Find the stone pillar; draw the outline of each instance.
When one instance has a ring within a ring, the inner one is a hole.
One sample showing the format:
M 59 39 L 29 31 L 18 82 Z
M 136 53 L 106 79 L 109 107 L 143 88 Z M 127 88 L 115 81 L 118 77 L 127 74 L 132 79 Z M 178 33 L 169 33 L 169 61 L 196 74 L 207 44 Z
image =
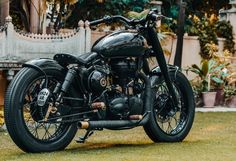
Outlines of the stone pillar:
M 85 26 L 84 28 L 85 24 L 84 21 L 80 20 L 78 24 L 79 28 L 79 37 L 78 42 L 80 52 L 79 50 L 78 53 L 81 54 L 85 53 L 85 49 L 86 51 L 85 46 Z
M 6 19 L 7 30 L 6 34 L 7 32 L 6 37 L 6 43 L 5 52 L 6 56 L 10 58 L 15 53 L 14 50 L 15 41 L 13 40 L 15 40 L 14 37 L 14 27 L 12 23 L 12 19 L 9 15 Z
M 9 0 L 3 0 L 5 1 L 0 0 L 0 26 L 3 26 L 5 23 L 5 19 L 9 14 Z
M 30 13 L 30 31 L 33 33 L 37 33 L 39 32 L 40 18 L 39 11 L 40 13 L 40 1 L 38 0 L 31 0 Z
M 230 3 L 228 3 L 232 5 L 232 8 L 228 10 L 221 10 L 219 11 L 220 19 L 221 20 L 231 21 L 230 22 L 233 27 L 233 32 L 235 40 L 236 38 L 236 0 L 230 0 Z
M 228 3 L 232 5 L 232 7 L 229 11 L 228 16 L 230 18 L 228 18 L 230 22 L 233 27 L 233 32 L 235 37 L 236 35 L 236 0 L 230 0 L 230 3 Z M 235 38 L 236 40 L 236 37 Z
M 86 21 L 85 24 L 85 52 L 90 52 L 91 50 L 91 30 L 89 25 L 89 21 Z
M 149 3 L 151 6 L 151 8 L 156 8 L 161 15 L 161 7 L 163 3 L 161 2 L 163 1 L 152 1 Z

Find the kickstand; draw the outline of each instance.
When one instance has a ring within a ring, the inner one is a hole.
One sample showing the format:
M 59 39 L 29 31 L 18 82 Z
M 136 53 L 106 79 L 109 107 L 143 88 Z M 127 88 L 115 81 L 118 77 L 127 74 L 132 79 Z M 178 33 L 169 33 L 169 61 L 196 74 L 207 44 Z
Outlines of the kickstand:
M 95 132 L 93 131 L 87 130 L 86 134 L 82 137 L 77 138 L 74 140 L 78 143 L 83 143 Z

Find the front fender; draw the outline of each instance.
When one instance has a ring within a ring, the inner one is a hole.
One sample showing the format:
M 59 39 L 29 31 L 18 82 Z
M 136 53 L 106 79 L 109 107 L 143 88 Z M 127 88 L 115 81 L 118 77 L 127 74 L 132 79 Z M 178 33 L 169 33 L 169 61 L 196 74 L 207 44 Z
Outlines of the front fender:
M 168 64 L 167 66 L 168 70 L 168 72 L 176 72 L 176 74 L 179 70 L 179 67 L 177 66 L 172 65 Z M 161 70 L 159 66 L 155 67 L 151 70 L 151 75 L 156 75 L 156 74 L 160 75 L 161 74 Z
M 155 67 L 151 70 L 149 77 L 151 82 L 151 87 L 153 87 L 156 81 L 160 80 L 159 79 L 162 75 L 162 74 L 161 70 L 159 66 Z M 175 78 L 176 80 L 176 75 L 179 71 L 180 73 L 180 70 L 178 66 L 176 66 L 168 64 L 167 66 L 168 70 L 169 73 L 173 73 L 171 72 L 175 73 Z

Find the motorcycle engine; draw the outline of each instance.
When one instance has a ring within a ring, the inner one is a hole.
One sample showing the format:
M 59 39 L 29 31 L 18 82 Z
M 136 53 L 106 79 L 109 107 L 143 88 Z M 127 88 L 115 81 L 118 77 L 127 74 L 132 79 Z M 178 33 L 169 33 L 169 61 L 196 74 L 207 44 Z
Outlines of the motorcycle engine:
M 104 115 L 104 111 L 100 111 L 101 116 L 105 117 L 105 119 L 126 119 L 130 115 L 141 115 L 143 111 L 143 102 L 141 98 L 140 94 L 142 90 L 140 83 L 134 83 L 135 75 L 137 70 L 137 66 L 135 61 L 131 59 L 116 59 L 110 62 L 110 72 L 104 72 L 109 70 L 104 68 L 104 69 L 100 68 L 99 70 L 95 70 L 89 75 L 88 80 L 88 88 L 98 97 L 95 97 L 100 99 L 95 102 L 101 101 L 99 102 L 104 102 L 106 106 L 106 110 Z

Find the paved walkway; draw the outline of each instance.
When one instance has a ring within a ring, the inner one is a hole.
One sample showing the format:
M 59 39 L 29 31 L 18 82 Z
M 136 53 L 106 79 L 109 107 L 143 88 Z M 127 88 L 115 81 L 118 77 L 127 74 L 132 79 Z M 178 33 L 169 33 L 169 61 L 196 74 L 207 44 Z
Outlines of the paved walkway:
M 203 107 L 199 108 L 201 107 L 196 108 L 196 112 L 236 112 L 236 106 L 235 108 L 223 107 L 219 107 L 221 106 L 217 107 Z

